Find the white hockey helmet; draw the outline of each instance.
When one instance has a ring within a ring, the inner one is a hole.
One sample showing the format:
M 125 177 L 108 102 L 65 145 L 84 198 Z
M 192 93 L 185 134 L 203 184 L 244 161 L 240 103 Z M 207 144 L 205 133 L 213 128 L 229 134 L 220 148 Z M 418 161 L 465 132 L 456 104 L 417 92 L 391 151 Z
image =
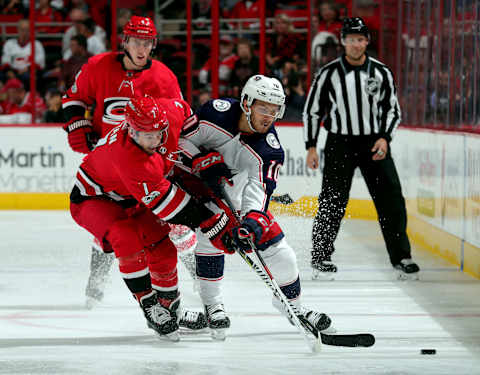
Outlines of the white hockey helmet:
M 250 77 L 244 86 L 241 93 L 241 107 L 250 121 L 251 110 L 250 107 L 251 107 L 255 99 L 281 106 L 275 119 L 280 119 L 283 117 L 285 110 L 285 94 L 281 83 L 275 78 L 267 77 L 263 75 L 255 75 Z M 247 108 L 246 110 L 243 104 L 244 98 L 247 103 Z

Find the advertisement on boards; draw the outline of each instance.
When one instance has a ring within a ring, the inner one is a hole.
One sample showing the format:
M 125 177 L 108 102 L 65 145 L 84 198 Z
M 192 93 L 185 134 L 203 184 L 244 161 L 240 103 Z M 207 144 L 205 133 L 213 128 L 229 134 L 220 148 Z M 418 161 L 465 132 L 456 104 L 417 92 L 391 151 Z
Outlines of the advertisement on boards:
M 70 150 L 65 133 L 61 127 L 0 127 L 0 193 L 9 193 L 13 192 L 24 193 L 44 193 L 70 192 L 74 182 L 74 175 L 83 155 Z

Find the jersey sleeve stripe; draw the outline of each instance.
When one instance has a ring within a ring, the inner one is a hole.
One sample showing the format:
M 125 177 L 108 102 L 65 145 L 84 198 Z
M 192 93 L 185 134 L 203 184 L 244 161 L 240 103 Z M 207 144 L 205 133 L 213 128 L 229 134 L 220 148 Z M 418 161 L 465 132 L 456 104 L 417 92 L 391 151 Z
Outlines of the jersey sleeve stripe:
M 71 106 L 75 105 L 77 106 L 81 106 L 81 107 L 86 109 L 87 108 L 86 104 L 81 101 L 76 100 L 72 100 L 70 101 L 65 101 L 62 105 L 62 106 L 64 109 Z
M 167 192 L 152 209 L 153 213 L 158 216 L 163 220 L 167 220 L 173 217 L 187 204 L 190 199 L 190 197 L 186 192 L 181 189 L 179 189 L 176 185 L 172 184 Z
M 199 124 L 204 125 L 211 127 L 212 127 L 217 130 L 230 137 L 231 138 L 235 137 L 229 132 L 213 123 L 205 120 L 200 120 Z
M 88 194 L 89 195 L 103 195 L 103 190 L 101 186 L 93 181 L 88 175 L 82 168 L 79 168 L 77 176 L 77 179 L 80 180 L 83 184 L 87 193 L 88 193 L 89 188 L 94 190 L 94 194 Z
M 198 122 L 198 119 L 196 115 L 193 115 L 186 119 L 184 123 L 182 128 L 182 132 L 185 131 L 189 131 L 187 130 Z

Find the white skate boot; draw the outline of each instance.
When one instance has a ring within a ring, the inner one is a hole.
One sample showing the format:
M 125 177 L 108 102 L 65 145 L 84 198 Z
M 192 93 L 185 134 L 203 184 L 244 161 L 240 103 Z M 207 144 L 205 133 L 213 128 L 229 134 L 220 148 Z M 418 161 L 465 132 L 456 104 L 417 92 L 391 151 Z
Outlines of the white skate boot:
M 223 341 L 226 337 L 226 331 L 230 326 L 230 320 L 225 311 L 223 304 L 218 303 L 218 304 L 205 305 L 205 311 L 208 325 L 211 330 L 211 335 L 213 339 Z

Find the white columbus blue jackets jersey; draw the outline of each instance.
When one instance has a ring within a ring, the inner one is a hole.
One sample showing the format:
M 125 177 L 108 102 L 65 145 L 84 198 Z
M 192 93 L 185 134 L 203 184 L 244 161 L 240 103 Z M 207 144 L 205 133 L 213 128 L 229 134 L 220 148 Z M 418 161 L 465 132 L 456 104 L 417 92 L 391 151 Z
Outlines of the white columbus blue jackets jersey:
M 187 120 L 183 129 L 179 144 L 184 153 L 191 157 L 203 151 L 216 151 L 223 155 L 225 163 L 234 175 L 234 187 L 226 186 L 226 190 L 236 207 L 242 211 L 242 216 L 253 209 L 267 211 L 271 195 L 275 190 L 280 168 L 284 162 L 284 153 L 273 125 L 266 134 L 245 134 L 238 131 L 238 123 L 242 113 L 239 100 L 227 98 L 211 100 L 198 109 L 194 116 Z

